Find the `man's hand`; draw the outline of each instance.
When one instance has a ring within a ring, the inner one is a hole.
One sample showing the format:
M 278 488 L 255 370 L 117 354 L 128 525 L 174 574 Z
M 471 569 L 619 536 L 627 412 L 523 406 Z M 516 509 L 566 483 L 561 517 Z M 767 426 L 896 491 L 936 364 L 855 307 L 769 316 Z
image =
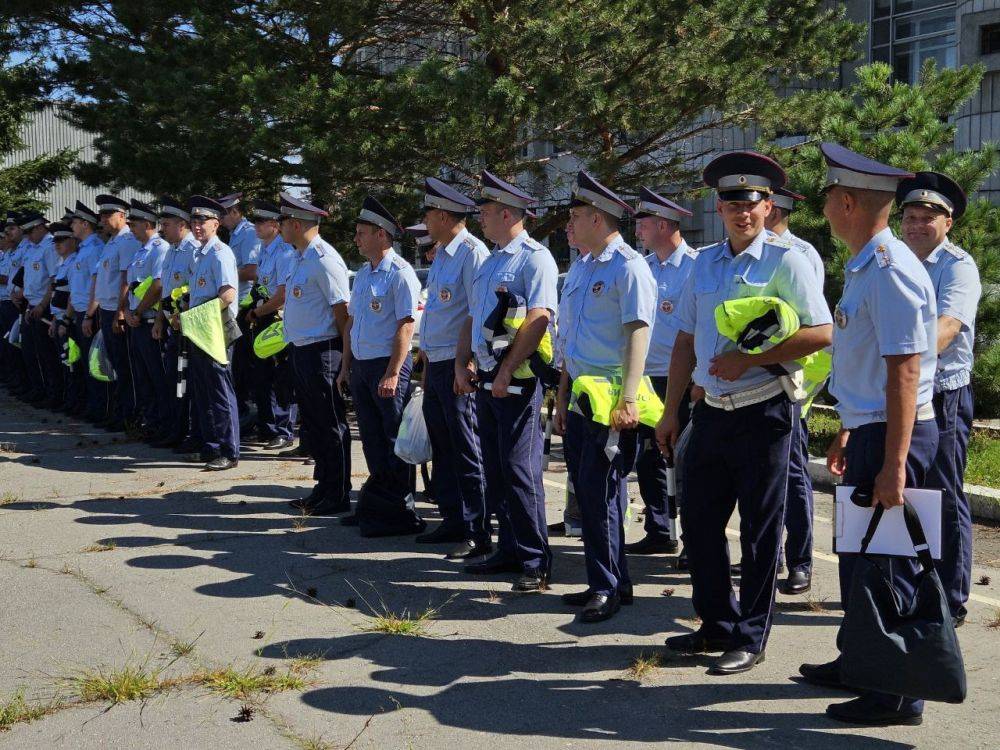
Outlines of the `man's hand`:
M 842 429 L 833 439 L 827 451 L 827 467 L 830 472 L 837 476 L 843 476 L 846 469 L 845 449 L 849 436 L 849 430 Z
M 251 308 L 246 312 L 245 318 L 247 325 L 253 325 L 257 318 L 257 313 L 255 308 Z
M 705 389 L 698 385 L 692 384 L 690 392 L 690 403 L 694 404 L 701 400 L 705 397 Z
M 180 331 L 181 329 L 179 314 L 177 312 L 171 316 L 170 320 L 170 324 L 172 328 L 176 331 Z
M 626 430 L 635 429 L 639 425 L 638 410 L 637 406 L 634 402 L 629 403 L 620 398 L 610 415 L 610 428 L 620 432 Z
M 89 338 L 95 335 L 94 326 L 93 320 L 89 318 L 84 318 L 82 325 L 82 330 L 85 336 Z
M 726 381 L 734 381 L 741 377 L 752 365 L 751 356 L 734 350 L 720 354 L 712 358 L 710 363 L 709 374 Z
M 53 320 L 48 327 L 48 337 L 55 339 L 57 334 L 56 329 L 56 324 Z
M 336 381 L 337 390 L 342 394 L 346 393 L 348 389 L 349 379 L 349 369 L 342 366 L 339 372 Z
M 164 322 L 162 317 L 157 317 L 154 322 L 152 329 L 152 339 L 159 341 L 163 339 L 164 329 Z
M 553 430 L 558 435 L 565 436 L 568 425 L 568 406 L 563 399 L 557 399 L 556 405 L 553 414 Z
M 380 381 L 378 388 L 378 395 L 382 398 L 393 398 L 397 395 L 399 377 L 397 373 L 385 373 Z
M 45 308 L 44 304 L 40 303 L 33 307 L 30 314 L 32 319 L 36 320 L 40 320 L 44 316 L 45 312 Z
M 887 510 L 904 504 L 903 491 L 905 484 L 905 467 L 883 465 L 875 480 L 873 491 L 873 508 L 878 502 Z
M 120 315 L 116 317 L 113 323 L 112 328 L 113 333 L 120 335 L 124 334 L 124 317 Z
M 141 321 L 139 317 L 135 313 L 131 311 L 127 311 L 125 314 L 125 320 L 128 326 L 132 328 L 136 328 L 140 325 Z
M 511 378 L 511 373 L 509 369 L 501 365 L 497 372 L 492 384 L 491 391 L 492 395 L 496 398 L 503 398 L 508 397 Z
M 662 454 L 669 459 L 672 459 L 675 446 L 681 432 L 679 419 L 676 414 L 669 414 L 665 413 L 657 424 L 655 429 L 655 433 L 657 444 Z
M 471 364 L 468 366 L 460 366 L 456 364 L 453 389 L 456 395 L 466 395 L 475 393 L 476 389 L 476 376 L 471 368 Z

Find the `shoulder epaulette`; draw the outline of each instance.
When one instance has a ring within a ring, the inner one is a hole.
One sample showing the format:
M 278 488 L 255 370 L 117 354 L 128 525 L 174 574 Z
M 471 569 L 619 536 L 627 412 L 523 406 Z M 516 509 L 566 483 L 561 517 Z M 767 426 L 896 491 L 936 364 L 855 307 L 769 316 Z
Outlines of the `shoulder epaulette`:
M 780 237 L 770 232 L 765 239 L 765 244 L 767 244 L 787 249 L 791 249 L 794 245 L 790 240 Z
M 968 254 L 967 252 L 950 241 L 946 241 L 944 244 L 944 249 L 956 258 L 961 259 L 965 258 Z
M 875 249 L 874 253 L 877 264 L 881 268 L 886 268 L 892 265 L 892 257 L 888 246 L 884 244 L 880 244 Z

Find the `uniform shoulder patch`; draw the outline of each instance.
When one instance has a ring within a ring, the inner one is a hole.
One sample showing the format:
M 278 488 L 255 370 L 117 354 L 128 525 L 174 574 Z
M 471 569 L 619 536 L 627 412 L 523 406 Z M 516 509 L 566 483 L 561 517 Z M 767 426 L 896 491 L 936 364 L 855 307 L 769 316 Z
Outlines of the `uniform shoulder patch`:
M 641 257 L 639 253 L 635 249 L 624 243 L 620 243 L 616 248 L 616 252 L 620 254 L 627 260 L 631 260 L 635 258 Z
M 475 251 L 475 244 L 467 239 L 463 239 L 459 246 L 459 250 L 463 248 L 469 251 Z
M 528 237 L 528 238 L 522 241 L 522 248 L 523 248 L 531 252 L 536 252 L 540 250 L 546 250 L 545 246 L 538 242 L 532 238 Z
M 880 244 L 875 249 L 874 253 L 877 264 L 881 268 L 886 268 L 892 265 L 892 257 L 888 246 L 884 244 Z
M 769 232 L 765 239 L 765 244 L 787 249 L 795 247 L 793 243 L 789 240 L 778 236 L 775 234 Z
M 950 241 L 946 241 L 944 244 L 944 249 L 953 256 L 958 259 L 964 259 L 968 254 L 967 252 Z

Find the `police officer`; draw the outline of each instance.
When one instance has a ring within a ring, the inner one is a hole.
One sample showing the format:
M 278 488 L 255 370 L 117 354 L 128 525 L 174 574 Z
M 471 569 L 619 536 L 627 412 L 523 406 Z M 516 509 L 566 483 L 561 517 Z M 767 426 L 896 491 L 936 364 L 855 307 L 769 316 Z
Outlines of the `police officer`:
M 645 369 L 657 394 L 665 395 L 671 353 L 678 329 L 675 311 L 684 285 L 689 277 L 697 252 L 686 243 L 681 233 L 681 222 L 692 215 L 690 211 L 647 188 L 642 186 L 635 215 L 637 236 L 648 253 L 646 259 L 657 286 L 657 296 L 655 322 L 652 329 Z M 626 553 L 640 555 L 678 552 L 678 541 L 676 525 L 677 509 L 669 507 L 666 460 L 657 446 L 653 429 L 639 425 L 640 452 L 637 467 L 640 493 L 645 507 L 644 522 L 645 538 L 626 546 Z M 681 400 L 678 418 L 682 431 L 689 419 L 689 396 Z
M 628 499 L 626 480 L 637 460 L 639 416 L 637 398 L 648 349 L 650 328 L 654 320 L 656 285 L 648 264 L 619 234 L 619 222 L 632 211 L 630 206 L 584 171 L 578 175 L 569 213 L 577 246 L 593 258 L 562 293 L 567 298 L 568 330 L 557 408 L 557 419 L 565 434 L 566 462 L 580 508 L 588 589 L 562 596 L 565 603 L 582 607 L 581 622 L 598 622 L 613 617 L 622 603 L 631 604 L 633 595 L 624 546 L 624 517 Z M 620 384 L 620 393 L 603 403 L 598 394 L 586 391 L 590 411 L 610 409 L 607 427 L 582 410 L 579 403 L 567 411 L 579 385 L 594 377 Z M 608 450 L 617 439 L 617 451 Z
M 314 477 L 317 483 L 309 496 L 292 502 L 291 506 L 310 514 L 336 514 L 350 511 L 351 438 L 346 415 L 346 405 L 337 384 L 343 361 L 344 333 L 348 323 L 349 286 L 346 266 L 338 252 L 319 235 L 319 223 L 329 213 L 305 201 L 282 192 L 280 196 L 280 218 L 282 239 L 295 248 L 296 253 L 285 280 L 284 335 L 291 348 L 290 357 L 296 392 L 304 407 L 300 413 L 304 429 L 309 435 L 308 448 L 314 459 Z
M 440 244 L 434 240 L 429 233 L 424 222 L 406 227 L 404 230 L 407 234 L 413 237 L 415 242 L 417 255 L 425 263 L 432 264 L 436 255 L 436 251 Z
M 978 270 L 972 257 L 947 237 L 951 227 L 965 212 L 967 201 L 964 191 L 949 177 L 936 172 L 918 172 L 915 177 L 901 181 L 896 193 L 896 201 L 902 208 L 902 239 L 923 263 L 934 286 L 937 305 L 937 368 L 934 381 L 934 408 L 939 431 L 939 446 L 927 479 L 927 486 L 942 489 L 943 538 L 942 553 L 938 568 L 956 627 L 964 622 L 971 583 L 972 555 L 972 517 L 968 499 L 963 490 L 968 444 L 973 418 L 973 397 L 971 383 L 976 312 L 982 290 Z
M 20 227 L 28 240 L 23 257 L 23 295 L 28 305 L 22 323 L 22 353 L 32 389 L 25 399 L 30 403 L 42 406 L 52 405 L 54 384 L 51 380 L 46 363 L 53 345 L 48 335 L 49 321 L 49 303 L 52 293 L 51 285 L 58 263 L 58 257 L 44 217 L 39 212 L 27 212 L 21 215 Z
M 6 235 L 15 246 L 10 260 L 9 275 L 6 298 L 10 304 L 9 311 L 11 326 L 15 319 L 23 315 L 27 305 L 23 295 L 24 255 L 30 243 L 20 226 L 21 214 L 15 212 L 13 224 L 7 224 Z M 21 325 L 21 348 L 11 345 L 9 350 L 14 363 L 15 385 L 12 394 L 25 400 L 34 389 L 34 384 L 29 377 L 29 372 L 23 352 L 23 335 L 27 326 Z
M 480 221 L 484 234 L 494 246 L 475 279 L 470 314 L 462 329 L 456 349 L 455 384 L 456 393 L 476 393 L 477 412 L 486 483 L 487 507 L 498 517 L 498 551 L 492 557 L 465 567 L 466 572 L 478 575 L 512 572 L 521 574 L 512 587 L 515 592 L 530 593 L 546 589 L 553 561 L 547 533 L 542 464 L 543 434 L 538 416 L 543 396 L 543 384 L 537 376 L 514 379 L 514 373 L 536 353 L 544 337 L 549 334 L 558 305 L 557 286 L 558 270 L 549 250 L 531 238 L 525 228 L 526 209 L 513 205 L 508 196 L 523 194 L 513 185 L 501 181 L 504 195 L 492 191 L 481 195 Z M 526 309 L 525 317 L 498 363 L 486 326 L 502 295 L 513 295 Z
M 190 230 L 191 217 L 186 207 L 173 198 L 164 195 L 161 199 L 158 216 L 163 236 L 169 246 L 161 268 L 160 279 L 161 301 L 152 330 L 152 337 L 162 344 L 164 371 L 169 394 L 164 409 L 164 420 L 160 438 L 152 443 L 156 447 L 172 448 L 178 454 L 189 454 L 200 451 L 201 445 L 199 419 L 192 418 L 190 389 L 187 384 L 187 375 L 179 366 L 179 358 L 187 358 L 188 344 L 183 341 L 180 331 L 170 324 L 170 319 L 188 306 L 189 295 L 189 277 L 194 255 L 199 245 Z
M 253 369 L 256 364 L 252 349 L 252 337 L 248 335 L 248 329 L 244 315 L 249 306 L 248 296 L 256 278 L 261 248 L 261 243 L 256 234 L 253 224 L 246 219 L 242 211 L 243 192 L 234 192 L 217 200 L 225 209 L 221 224 L 229 231 L 229 246 L 236 257 L 239 277 L 238 297 L 239 323 L 243 335 L 234 345 L 232 369 L 242 427 L 249 428 L 244 430 L 242 437 L 247 440 L 255 436 L 251 425 L 242 423 L 249 412 L 248 406 L 252 393 L 254 378 Z
M 703 181 L 718 191 L 717 207 L 729 238 L 701 250 L 676 310 L 679 326 L 672 353 L 664 414 L 656 432 L 662 450 L 671 451 L 681 431 L 677 414 L 691 376 L 707 393 L 694 409 L 692 431 L 683 466 L 685 497 L 698 500 L 682 504 L 684 543 L 689 556 L 694 606 L 703 623 L 695 633 L 667 638 L 668 648 L 685 652 L 724 651 L 711 665 L 708 673 L 722 675 L 747 671 L 762 661 L 772 620 L 777 567 L 788 480 L 788 463 L 796 416 L 792 362 L 830 344 L 831 316 L 805 257 L 765 229 L 764 222 L 773 207 L 771 193 L 785 183 L 785 174 L 776 162 L 758 153 L 737 151 L 720 155 L 705 166 Z M 778 297 L 796 311 L 802 326 L 788 339 L 757 355 L 744 354 L 716 329 L 715 308 L 726 300 L 761 296 Z M 733 592 L 725 527 L 738 502 L 741 521 L 742 572 L 739 604 Z
M 116 376 L 113 386 L 115 404 L 108 421 L 102 425 L 107 431 L 117 431 L 133 426 L 137 403 L 131 373 L 130 343 L 125 331 L 124 314 L 128 290 L 127 271 L 133 257 L 140 250 L 140 244 L 128 228 L 126 215 L 130 204 L 117 196 L 104 194 L 96 198 L 101 223 L 109 235 L 98 261 L 94 296 L 97 303 L 100 328 Z
M 349 382 L 370 478 L 360 490 L 356 520 L 363 536 L 383 536 L 419 533 L 427 525 L 416 513 L 410 487 L 410 468 L 394 454 L 394 445 L 408 393 L 412 368 L 411 345 L 415 314 L 419 300 L 420 284 L 411 266 L 393 250 L 392 244 L 402 231 L 394 216 L 370 195 L 365 200 L 356 224 L 355 242 L 367 261 L 357 273 L 349 306 L 348 345 L 344 353 L 344 367 L 338 378 L 340 385 Z
M 142 423 L 140 429 L 143 438 L 155 442 L 162 438 L 169 420 L 168 404 L 172 395 L 169 388 L 164 367 L 161 341 L 153 337 L 152 332 L 161 298 L 162 271 L 169 245 L 157 232 L 157 213 L 154 207 L 132 198 L 128 216 L 129 226 L 141 247 L 134 255 L 125 274 L 129 289 L 127 305 L 124 314 L 129 336 L 133 378 L 137 400 L 137 414 L 141 415 Z
M 281 238 L 279 206 L 265 200 L 256 200 L 253 204 L 252 220 L 261 247 L 256 282 L 251 291 L 252 304 L 245 314 L 251 339 L 275 320 L 286 300 L 286 278 L 297 257 L 295 249 Z M 254 381 L 254 396 L 257 408 L 257 435 L 267 450 L 283 450 L 294 444 L 293 424 L 296 419 L 290 362 L 286 351 L 277 355 L 263 360 L 254 355 L 255 363 L 252 369 Z
M 492 551 L 474 395 L 455 393 L 455 352 L 460 329 L 469 315 L 474 279 L 489 252 L 485 245 L 466 229 L 466 217 L 476 209 L 474 201 L 437 179 L 430 177 L 425 180 L 424 219 L 429 244 L 438 244 L 441 249 L 436 253 L 428 275 L 428 295 L 420 325 L 420 350 L 425 363 L 423 409 L 434 456 L 434 492 L 442 517 L 442 524 L 432 532 L 417 537 L 416 541 L 424 543 L 458 542 L 458 546 L 447 556 L 451 559 L 464 559 L 482 556 Z M 459 211 L 436 206 L 445 199 L 463 208 Z M 524 202 L 524 198 L 512 195 L 508 200 Z M 492 176 L 483 172 L 484 187 Z
M 7 212 L 3 229 L 4 251 L 0 258 L 0 363 L 2 367 L 0 377 L 11 393 L 15 394 L 23 386 L 24 366 L 20 350 L 6 339 L 19 313 L 12 297 L 14 287 L 14 276 L 20 271 L 23 252 L 21 244 L 23 238 L 18 225 L 18 217 L 15 211 Z
M 75 261 L 69 271 L 71 322 L 70 335 L 75 339 L 81 351 L 84 396 L 85 400 L 83 415 L 86 420 L 95 423 L 107 420 L 109 413 L 111 392 L 108 384 L 87 376 L 87 366 L 91 342 L 99 327 L 97 316 L 99 307 L 95 297 L 95 276 L 104 243 L 96 232 L 99 222 L 98 214 L 87 205 L 78 200 L 75 206 L 71 227 L 77 242 L 77 253 Z
M 51 321 L 48 327 L 48 334 L 52 344 L 48 356 L 48 369 L 55 386 L 54 390 L 60 402 L 54 409 L 69 413 L 75 409 L 84 387 L 82 361 L 69 362 L 70 339 L 78 346 L 71 336 L 72 312 L 70 301 L 70 273 L 74 268 L 78 252 L 78 244 L 70 225 L 63 222 L 51 224 L 49 228 L 60 261 L 53 280 L 50 304 Z
M 788 577 L 779 587 L 782 592 L 789 595 L 805 594 L 811 587 L 813 532 L 813 511 L 814 503 L 812 483 L 808 468 L 809 455 L 808 448 L 809 437 L 806 420 L 801 412 L 796 422 L 796 435 L 793 440 L 789 466 L 789 489 L 784 524 L 786 532 L 786 539 L 784 551 L 788 569 Z M 786 188 L 778 188 L 772 197 L 774 207 L 765 222 L 766 228 L 805 256 L 814 272 L 816 283 L 821 291 L 824 285 L 825 273 L 823 262 L 819 254 L 812 245 L 793 234 L 789 228 L 789 218 L 795 207 L 795 203 L 805 197 Z
M 872 490 L 873 500 L 888 509 L 903 504 L 903 488 L 924 488 L 939 443 L 932 401 L 937 360 L 937 309 L 933 284 L 923 264 L 893 233 L 888 224 L 895 192 L 900 182 L 913 174 L 879 163 L 836 144 L 825 143 L 820 147 L 827 164 L 824 213 L 833 234 L 846 244 L 851 254 L 845 268 L 845 285 L 834 315 L 833 368 L 829 390 L 836 400 L 842 428 L 827 452 L 827 466 L 848 485 Z M 827 707 L 827 715 L 835 720 L 862 725 L 920 724 L 924 701 L 864 691 L 857 699 Z M 912 598 L 919 568 L 911 558 L 895 558 L 886 563 L 893 587 L 905 603 Z M 838 660 L 825 664 L 803 664 L 799 670 L 809 683 L 842 688 Z M 841 600 L 846 611 L 857 554 L 840 554 Z
M 218 238 L 217 233 L 225 209 L 215 200 L 202 196 L 193 196 L 188 202 L 192 231 L 200 245 L 194 253 L 189 278 L 191 309 L 202 304 L 219 305 L 231 359 L 232 339 L 235 335 L 238 285 L 236 259 L 231 249 Z M 200 432 L 203 442 L 200 455 L 191 459 L 205 462 L 205 470 L 212 471 L 226 470 L 239 465 L 239 422 L 231 366 L 220 363 L 196 346 L 190 346 L 191 379 L 194 390 L 194 412 L 200 422 Z

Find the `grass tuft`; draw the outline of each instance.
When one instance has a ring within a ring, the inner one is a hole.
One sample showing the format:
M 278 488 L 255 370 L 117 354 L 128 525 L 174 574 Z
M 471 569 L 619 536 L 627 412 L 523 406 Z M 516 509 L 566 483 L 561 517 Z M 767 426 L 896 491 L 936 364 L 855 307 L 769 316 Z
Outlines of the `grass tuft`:
M 34 558 L 29 558 L 25 563 L 24 567 L 28 568 L 32 568 L 32 569 L 37 567 L 37 560 Z
M 15 443 L 6 441 L 2 441 L 0 444 L 0 453 L 16 453 L 16 447 Z
M 148 670 L 145 664 L 129 664 L 118 670 L 105 671 L 101 668 L 83 671 L 72 677 L 71 681 L 80 700 L 85 702 L 98 701 L 106 701 L 114 704 L 146 698 L 171 685 L 160 680 L 158 672 Z
M 251 666 L 241 669 L 230 667 L 198 673 L 193 676 L 192 681 L 222 695 L 241 700 L 249 700 L 260 694 L 267 695 L 290 690 L 299 690 L 308 686 L 307 678 L 311 670 L 310 666 L 293 663 L 285 672 L 279 672 L 273 668 L 263 669 Z
M 640 681 L 645 677 L 651 674 L 662 665 L 661 655 L 655 653 L 648 655 L 643 652 L 633 660 L 628 669 L 628 674 L 635 680 Z
M 996 608 L 991 618 L 985 621 L 986 627 L 990 629 L 1000 629 L 1000 608 Z
M 18 502 L 21 502 L 23 499 L 21 495 L 12 491 L 5 491 L 0 494 L 0 506 L 4 506 Z
M 172 655 L 178 658 L 189 656 L 194 651 L 195 645 L 195 640 L 190 641 L 174 641 L 169 648 Z
M 26 702 L 21 691 L 0 703 L 0 732 L 7 731 L 14 725 L 20 723 L 28 723 L 43 717 L 53 709 L 54 705 L 31 705 Z
M 387 608 L 373 615 L 371 625 L 364 629 L 371 632 L 379 632 L 388 634 L 412 636 L 422 636 L 426 634 L 428 626 L 438 613 L 438 608 L 429 607 L 422 611 L 412 614 L 406 608 L 399 613 L 391 611 Z
M 115 550 L 117 545 L 113 542 L 109 542 L 105 543 L 95 543 L 81 549 L 81 552 L 87 553 L 92 552 L 102 552 Z

